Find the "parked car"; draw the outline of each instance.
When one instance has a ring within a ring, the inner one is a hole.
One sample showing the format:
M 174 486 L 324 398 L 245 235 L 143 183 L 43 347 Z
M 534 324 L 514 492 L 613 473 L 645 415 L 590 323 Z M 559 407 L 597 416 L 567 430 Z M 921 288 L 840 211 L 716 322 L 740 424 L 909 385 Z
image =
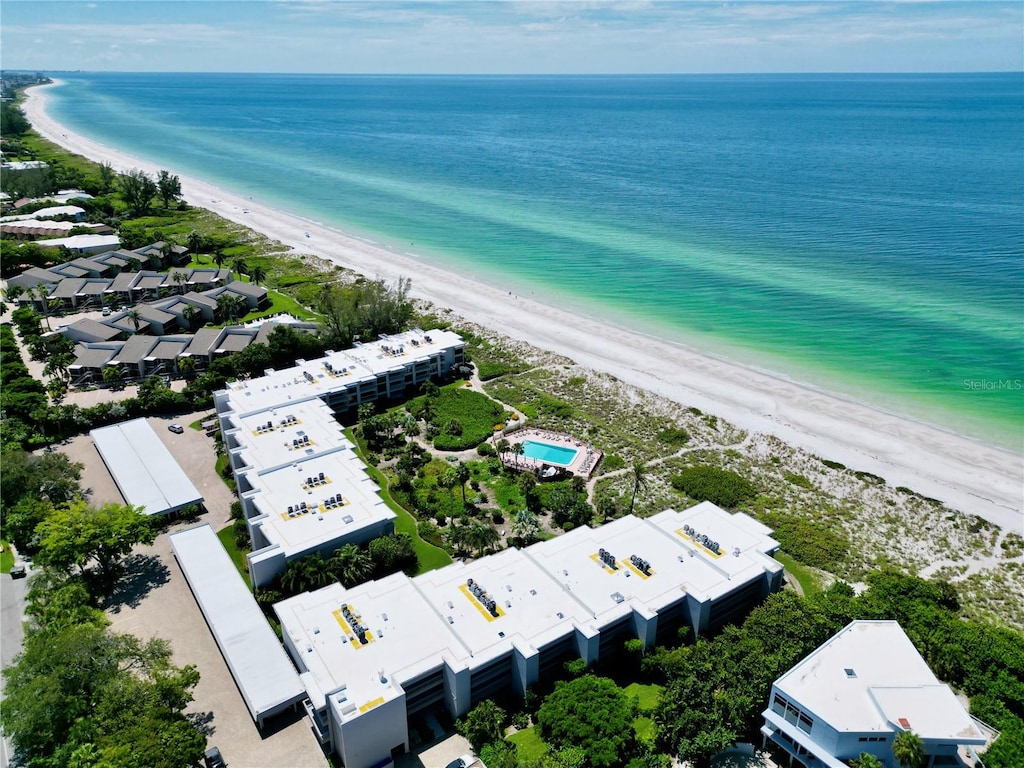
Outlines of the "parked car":
M 26 566 L 21 563 L 14 565 L 10 570 L 10 574 L 12 578 L 25 578 L 27 574 Z
M 181 434 L 184 432 L 184 428 L 179 424 L 173 423 L 168 426 L 168 430 L 176 434 Z
M 226 768 L 226 765 L 218 748 L 216 747 L 208 748 L 204 754 L 205 768 Z
M 109 307 L 104 307 L 102 311 L 102 316 L 110 316 L 112 312 L 111 308 Z
M 449 763 L 445 768 L 482 768 L 482 763 L 476 757 L 471 754 L 466 754 Z

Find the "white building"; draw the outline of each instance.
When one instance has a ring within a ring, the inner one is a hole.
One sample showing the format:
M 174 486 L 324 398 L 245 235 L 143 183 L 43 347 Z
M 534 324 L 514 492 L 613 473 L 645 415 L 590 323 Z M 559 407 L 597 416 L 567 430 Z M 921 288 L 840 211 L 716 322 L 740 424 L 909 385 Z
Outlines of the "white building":
M 589 663 L 614 658 L 628 638 L 639 638 L 647 647 L 670 640 L 683 627 L 699 632 L 749 609 L 782 584 L 783 567 L 770 556 L 779 548 L 768 530 L 744 514 L 730 514 L 706 502 L 683 512 L 668 510 L 646 521 L 630 516 L 593 530 L 586 526 L 522 550 L 508 550 L 468 563 L 457 563 L 410 579 L 401 573 L 347 590 L 337 584 L 275 604 L 284 640 L 309 695 L 307 711 L 321 742 L 338 752 L 347 768 L 370 768 L 409 749 L 408 718 L 443 704 L 452 716 L 463 715 L 481 700 L 509 690 L 521 695 L 529 685 L 553 675 L 567 659 L 582 658 Z
M 248 415 L 290 403 L 319 397 L 336 412 L 342 412 L 366 402 L 401 396 L 409 388 L 435 377 L 443 377 L 464 360 L 465 342 L 454 332 L 439 330 L 426 332 L 416 329 L 357 346 L 342 352 L 328 352 L 324 357 L 311 361 L 298 360 L 296 366 L 279 371 L 268 370 L 263 377 L 230 383 L 226 389 L 215 394 L 215 404 L 222 423 L 227 414 Z
M 377 484 L 369 477 L 333 414 L 379 399 L 394 398 L 432 377 L 443 377 L 463 361 L 465 344 L 458 335 L 449 331 L 424 332 L 417 329 L 361 345 L 344 352 L 328 352 L 324 357 L 280 371 L 268 370 L 263 377 L 232 383 L 213 398 L 253 544 L 249 562 L 254 587 L 265 586 L 287 566 L 287 561 L 318 552 L 327 555 L 346 543 L 363 543 L 393 531 L 395 515 L 381 500 Z
M 201 505 L 204 499 L 145 418 L 140 418 L 92 430 L 90 434 L 99 453 L 127 504 L 140 508 L 142 514 L 151 515 L 173 514 L 181 510 Z
M 327 555 L 346 543 L 361 544 L 394 531 L 395 514 L 380 498 L 378 486 L 370 477 L 327 405 L 318 397 L 242 416 L 230 412 L 222 420 L 222 431 L 252 543 L 252 552 L 247 556 L 254 587 L 266 586 L 285 569 L 288 561 L 318 552 Z
M 865 752 L 875 755 L 888 768 L 898 768 L 892 752 L 893 738 L 902 731 L 912 731 L 922 739 L 929 766 L 961 764 L 957 757 L 958 748 L 985 745 L 986 738 L 949 687 L 939 682 L 896 621 L 854 621 L 774 682 L 762 732 L 808 768 L 848 768 L 848 761 Z

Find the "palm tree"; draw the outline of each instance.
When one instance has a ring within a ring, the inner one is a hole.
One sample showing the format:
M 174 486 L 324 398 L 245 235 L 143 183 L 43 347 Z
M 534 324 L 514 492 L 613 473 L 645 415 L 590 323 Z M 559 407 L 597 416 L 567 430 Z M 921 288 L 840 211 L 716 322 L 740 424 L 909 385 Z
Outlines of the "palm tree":
M 448 467 L 437 477 L 437 483 L 438 487 L 449 489 L 448 490 L 453 503 L 454 499 L 453 489 L 458 483 L 458 479 L 456 471 L 453 467 Z
M 231 266 L 233 270 L 238 276 L 240 280 L 242 275 L 248 273 L 248 266 L 242 257 L 236 257 L 232 262 Z
M 512 454 L 515 458 L 515 462 L 517 469 L 519 466 L 519 457 L 524 456 L 525 450 L 521 442 L 517 442 L 512 444 L 510 449 Z
M 468 466 L 464 462 L 459 462 L 455 469 L 455 476 L 456 482 L 460 485 L 462 492 L 463 504 L 465 508 L 467 503 L 466 496 L 466 484 L 471 478 L 471 472 Z
M 647 486 L 645 477 L 646 471 L 646 467 L 642 461 L 638 461 L 634 463 L 632 470 L 633 472 L 633 486 L 629 511 L 632 515 L 636 496 L 640 490 L 646 490 Z
M 111 365 L 104 368 L 102 376 L 103 382 L 109 385 L 113 385 L 123 380 L 123 374 L 121 368 L 115 365 Z
M 179 294 L 184 294 L 183 285 L 188 277 L 187 273 L 179 270 L 176 270 L 171 273 L 171 279 L 177 286 Z
M 256 285 L 260 285 L 266 278 L 266 271 L 261 265 L 255 265 L 248 272 L 251 282 Z
M 893 756 L 897 763 L 905 768 L 923 768 L 927 758 L 920 736 L 910 730 L 898 733 L 894 739 L 892 745 Z
M 178 372 L 186 378 L 190 378 L 195 371 L 195 360 L 190 354 L 177 358 L 176 363 Z
M 870 753 L 862 752 L 859 757 L 851 761 L 851 768 L 884 768 L 883 763 L 874 755 Z
M 475 522 L 464 529 L 463 540 L 465 544 L 476 551 L 478 557 L 482 555 L 501 539 L 498 531 L 485 523 Z
M 513 513 L 511 521 L 512 530 L 519 539 L 524 543 L 528 542 L 535 538 L 539 528 L 539 520 L 537 515 L 528 509 L 518 509 Z
M 61 308 L 62 303 L 60 299 L 53 298 L 46 301 L 44 305 L 46 308 L 46 319 L 48 330 L 50 327 L 50 314 L 55 312 Z
M 68 352 L 59 352 L 51 354 L 43 370 L 44 375 L 62 381 L 66 381 L 69 376 L 69 371 L 70 365 L 75 361 L 75 354 Z
M 510 447 L 510 443 L 505 437 L 497 441 L 496 450 L 499 455 L 508 452 Z
M 240 307 L 244 300 L 236 294 L 228 292 L 224 292 L 218 298 L 218 303 L 227 321 L 233 322 L 237 320 Z
M 195 318 L 200 314 L 198 308 L 193 305 L 187 305 L 182 311 L 182 315 L 188 324 L 188 330 L 193 331 L 195 326 L 194 322 Z
M 186 244 L 190 252 L 197 255 L 199 251 L 203 249 L 204 240 L 203 236 L 195 230 L 192 230 L 187 237 Z
M 226 256 L 221 249 L 218 248 L 213 251 L 212 259 L 218 268 L 222 268 L 224 264 L 227 260 L 227 256 Z
M 138 333 L 140 328 L 141 321 L 141 317 L 138 308 L 133 308 L 127 313 L 127 317 L 131 320 L 134 326 L 136 333 Z
M 330 560 L 331 567 L 335 575 L 345 587 L 351 587 L 366 581 L 373 572 L 374 562 L 368 553 L 355 544 L 350 543 L 343 546 L 336 551 Z

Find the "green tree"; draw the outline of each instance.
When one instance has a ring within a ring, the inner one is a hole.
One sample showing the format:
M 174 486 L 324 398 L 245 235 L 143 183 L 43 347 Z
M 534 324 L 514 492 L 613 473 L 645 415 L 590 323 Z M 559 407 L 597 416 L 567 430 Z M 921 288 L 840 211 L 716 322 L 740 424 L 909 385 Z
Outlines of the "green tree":
M 117 175 L 111 164 L 107 162 L 103 162 L 98 167 L 99 187 L 99 191 L 105 194 L 111 192 L 114 188 Z
M 196 323 L 196 318 L 200 317 L 200 310 L 193 305 L 189 304 L 183 308 L 182 313 L 183 318 L 185 319 L 188 325 L 188 331 L 194 331 Z
M 608 768 L 624 765 L 637 750 L 632 723 L 634 716 L 631 702 L 622 690 L 610 679 L 587 674 L 574 680 L 560 682 L 537 711 L 537 720 L 542 737 L 555 749 L 581 747 L 593 768 Z
M 131 216 L 142 216 L 149 210 L 152 200 L 158 194 L 158 188 L 156 182 L 144 172 L 135 168 L 119 177 L 120 194 Z
M 259 285 L 265 281 L 266 277 L 266 270 L 258 264 L 251 267 L 248 272 L 251 282 L 256 285 Z
M 485 699 L 456 723 L 457 731 L 470 742 L 474 749 L 478 752 L 486 745 L 503 739 L 506 715 L 504 710 L 489 699 Z
M 91 564 L 96 564 L 105 583 L 109 583 L 122 559 L 138 544 L 150 544 L 155 540 L 156 532 L 149 519 L 133 506 L 109 503 L 97 508 L 91 508 L 82 500 L 57 509 L 38 526 L 39 550 L 38 559 L 43 564 L 69 573 L 76 569 L 84 570 Z
M 227 256 L 221 248 L 216 248 L 212 256 L 213 261 L 218 268 L 222 268 L 224 264 L 227 260 Z
M 5 672 L 5 700 L 0 719 L 5 733 L 11 738 L 17 754 L 30 766 L 113 766 L 144 765 L 156 768 L 184 768 L 198 763 L 205 747 L 205 736 L 183 715 L 199 677 L 194 667 L 177 668 L 170 664 L 171 653 L 167 642 L 154 640 L 144 643 L 133 637 L 114 634 L 92 623 L 32 631 L 27 635 L 23 652 Z
M 248 273 L 248 266 L 244 259 L 240 257 L 237 257 L 232 260 L 232 269 L 237 274 L 240 280 L 242 275 Z
M 927 760 L 927 756 L 920 736 L 912 731 L 907 730 L 899 733 L 894 737 L 892 745 L 893 757 L 904 768 L 923 768 Z
M 141 323 L 141 314 L 137 308 L 132 308 L 127 314 L 128 319 L 132 322 L 136 333 L 138 333 L 140 329 Z
M 454 469 L 455 469 L 455 478 L 456 484 L 460 486 L 462 494 L 463 506 L 465 507 L 467 503 L 466 496 L 466 484 L 471 480 L 471 472 L 468 466 L 464 462 L 459 462 Z
M 479 522 L 475 522 L 465 527 L 462 540 L 466 545 L 476 552 L 477 556 L 482 556 L 496 544 L 501 538 L 497 530 L 489 525 Z
M 181 195 L 181 185 L 179 177 L 171 174 L 165 170 L 161 170 L 158 175 L 157 184 L 158 193 L 162 200 L 165 208 L 169 208 L 171 203 L 177 200 Z
M 512 514 L 511 523 L 512 531 L 520 540 L 524 545 L 533 541 L 536 537 L 539 530 L 539 519 L 535 512 L 528 509 L 518 509 Z
M 4 514 L 26 497 L 33 500 L 45 500 L 53 504 L 62 504 L 76 498 L 80 493 L 80 481 L 83 464 L 73 462 L 64 454 L 58 452 L 34 454 L 15 448 L 4 450 L 0 459 L 3 470 L 3 478 L 0 484 L 0 500 Z
M 874 755 L 870 753 L 862 752 L 859 757 L 851 761 L 851 768 L 884 768 L 883 763 Z
M 408 534 L 400 533 L 379 537 L 371 541 L 368 546 L 368 552 L 372 560 L 377 574 L 384 575 L 400 570 L 415 573 L 418 565 L 411 538 Z
M 355 544 L 350 543 L 342 546 L 333 554 L 330 560 L 331 567 L 338 580 L 346 587 L 352 587 L 365 581 L 371 576 L 374 566 L 374 562 L 368 553 Z

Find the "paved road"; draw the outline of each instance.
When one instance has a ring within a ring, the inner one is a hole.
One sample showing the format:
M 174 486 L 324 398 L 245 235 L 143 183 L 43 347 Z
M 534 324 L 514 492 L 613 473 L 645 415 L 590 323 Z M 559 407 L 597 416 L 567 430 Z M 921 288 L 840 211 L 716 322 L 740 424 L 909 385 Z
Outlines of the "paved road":
M 27 579 L 12 579 L 9 574 L 4 573 L 0 575 L 0 664 L 5 669 L 21 650 L 23 637 L 22 623 L 24 612 L 25 597 L 27 590 Z M 0 768 L 9 768 L 12 749 L 5 737 L 0 743 Z M 0 679 L 0 698 L 3 698 L 3 683 Z

